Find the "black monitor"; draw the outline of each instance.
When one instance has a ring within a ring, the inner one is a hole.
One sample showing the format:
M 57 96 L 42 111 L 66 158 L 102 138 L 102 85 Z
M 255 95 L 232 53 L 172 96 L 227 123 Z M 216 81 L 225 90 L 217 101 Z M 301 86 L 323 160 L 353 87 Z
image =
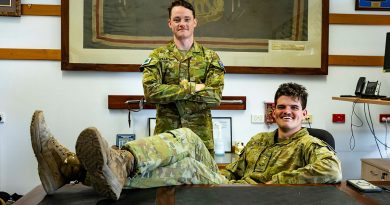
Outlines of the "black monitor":
M 383 68 L 384 72 L 390 72 L 390 32 L 388 32 L 386 36 L 385 54 L 384 57 L 384 64 Z

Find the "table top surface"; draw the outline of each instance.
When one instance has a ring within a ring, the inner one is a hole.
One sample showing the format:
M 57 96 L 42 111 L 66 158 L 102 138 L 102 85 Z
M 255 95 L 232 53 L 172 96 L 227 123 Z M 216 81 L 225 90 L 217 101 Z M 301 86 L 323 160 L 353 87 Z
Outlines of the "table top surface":
M 287 204 L 291 203 L 308 204 L 313 204 L 314 200 L 317 204 L 385 204 L 390 201 L 390 193 L 383 191 L 380 193 L 364 193 L 360 192 L 346 184 L 346 182 L 328 185 L 320 184 L 292 185 L 243 185 L 239 184 L 235 185 L 187 185 L 166 187 L 162 187 L 147 189 L 123 189 L 121 197 L 118 201 L 112 201 L 100 196 L 91 188 L 80 184 L 74 185 L 66 185 L 51 195 L 47 195 L 40 184 L 16 202 L 15 205 L 53 204 L 55 201 L 55 205 L 70 204 L 130 204 L 162 204 L 166 205 L 175 204 L 201 204 L 207 201 L 207 204 L 234 204 L 238 201 L 244 204 L 254 204 L 254 201 L 267 203 L 282 203 Z M 390 189 L 390 182 L 382 182 L 371 182 L 379 186 L 384 186 Z
M 333 100 L 344 101 L 358 103 L 366 103 L 370 104 L 385 105 L 390 105 L 390 101 L 378 99 L 369 99 L 365 98 L 351 97 L 332 97 Z

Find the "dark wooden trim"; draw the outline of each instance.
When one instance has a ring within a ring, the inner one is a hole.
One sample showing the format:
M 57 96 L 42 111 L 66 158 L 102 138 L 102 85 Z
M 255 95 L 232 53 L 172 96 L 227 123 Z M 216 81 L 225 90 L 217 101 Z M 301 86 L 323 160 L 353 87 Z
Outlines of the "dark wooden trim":
M 69 60 L 69 11 L 69 1 L 67 0 L 61 0 L 61 69 L 64 70 L 68 70 L 65 68 L 67 68 Z
M 43 16 L 61 16 L 61 6 L 59 5 L 49 5 L 31 4 L 22 4 L 21 7 L 22 15 L 26 15 Z
M 323 3 L 322 12 L 322 33 L 326 33 L 327 35 L 322 34 L 321 47 L 321 74 L 327 75 L 328 73 L 328 69 L 329 45 L 329 2 L 328 0 L 324 0 L 328 3 Z M 324 15 L 325 13 L 325 17 Z
M 319 74 L 323 75 L 327 74 L 327 69 L 317 68 L 302 68 L 294 67 L 296 68 L 282 67 L 254 67 L 234 66 L 225 66 L 226 72 L 226 73 L 237 74 L 282 74 L 303 75 L 319 75 Z M 320 63 L 323 64 L 323 62 Z
M 358 14 L 337 14 L 333 13 L 335 14 L 330 14 L 329 19 L 329 24 L 342 24 L 361 25 L 390 25 L 390 15 L 378 15 Z
M 61 69 L 65 71 L 99 71 L 120 72 L 140 72 L 139 67 L 140 69 L 140 64 L 96 64 L 76 63 L 67 63 L 70 61 L 66 61 L 62 60 L 61 65 L 62 63 L 62 67 Z M 62 53 L 62 57 L 64 58 L 68 58 L 68 56 L 64 56 L 64 53 Z
M 383 66 L 384 61 L 384 57 L 382 56 L 363 56 L 343 55 L 330 55 L 329 58 L 329 65 L 348 66 Z
M 61 51 L 57 49 L 21 49 L 11 48 L 13 49 L 7 48 L 0 48 L 0 59 L 5 60 L 55 60 L 57 61 L 61 59 Z
M 144 99 L 144 96 L 140 95 L 108 95 L 108 109 L 139 109 L 139 104 L 137 103 L 131 104 L 127 104 L 126 101 L 131 100 L 140 100 Z M 224 96 L 223 95 L 222 100 L 240 100 L 243 102 L 239 104 L 233 104 L 221 102 L 220 106 L 212 109 L 215 110 L 246 110 L 246 96 Z M 143 109 L 155 109 L 155 105 L 151 104 L 145 103 L 143 107 Z

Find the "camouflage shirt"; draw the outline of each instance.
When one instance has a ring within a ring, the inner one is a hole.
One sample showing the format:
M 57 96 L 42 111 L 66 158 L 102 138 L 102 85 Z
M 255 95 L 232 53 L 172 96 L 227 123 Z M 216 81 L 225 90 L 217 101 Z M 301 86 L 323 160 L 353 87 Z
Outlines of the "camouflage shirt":
M 156 125 L 154 134 L 162 133 L 166 131 L 183 127 L 190 128 L 202 139 L 209 150 L 214 150 L 212 128 L 211 107 L 219 106 L 221 100 L 224 83 L 224 67 L 220 60 L 218 55 L 213 51 L 202 46 L 195 42 L 191 48 L 186 54 L 182 54 L 172 41 L 165 46 L 155 49 L 140 68 L 143 73 L 143 85 L 145 98 L 148 103 L 155 103 L 157 111 L 156 116 Z M 205 84 L 205 89 L 195 92 L 195 84 Z
M 271 181 L 276 184 L 292 184 L 315 183 L 335 183 L 340 181 L 342 177 L 340 160 L 336 157 L 334 152 L 330 150 L 324 142 L 314 137 L 310 136 L 306 128 L 303 128 L 290 138 L 279 142 L 274 142 L 277 135 L 277 131 L 266 133 L 260 133 L 251 138 L 251 139 L 245 147 L 238 160 L 228 165 L 221 173 L 233 183 L 246 183 L 253 184 Z

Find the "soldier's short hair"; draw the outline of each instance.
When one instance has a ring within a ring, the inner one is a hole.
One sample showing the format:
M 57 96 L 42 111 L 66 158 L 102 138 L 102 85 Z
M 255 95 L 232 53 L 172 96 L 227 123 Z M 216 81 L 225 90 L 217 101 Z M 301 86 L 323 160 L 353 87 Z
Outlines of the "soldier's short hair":
M 171 18 L 171 13 L 173 8 L 177 6 L 182 6 L 192 11 L 193 16 L 194 18 L 196 17 L 195 14 L 195 10 L 192 4 L 184 0 L 176 0 L 172 2 L 170 7 L 168 9 L 169 14 L 169 18 Z
M 296 83 L 290 82 L 288 83 L 281 84 L 275 94 L 274 100 L 275 104 L 277 103 L 277 99 L 282 96 L 287 96 L 295 98 L 301 101 L 302 109 L 306 109 L 308 94 L 305 87 Z

